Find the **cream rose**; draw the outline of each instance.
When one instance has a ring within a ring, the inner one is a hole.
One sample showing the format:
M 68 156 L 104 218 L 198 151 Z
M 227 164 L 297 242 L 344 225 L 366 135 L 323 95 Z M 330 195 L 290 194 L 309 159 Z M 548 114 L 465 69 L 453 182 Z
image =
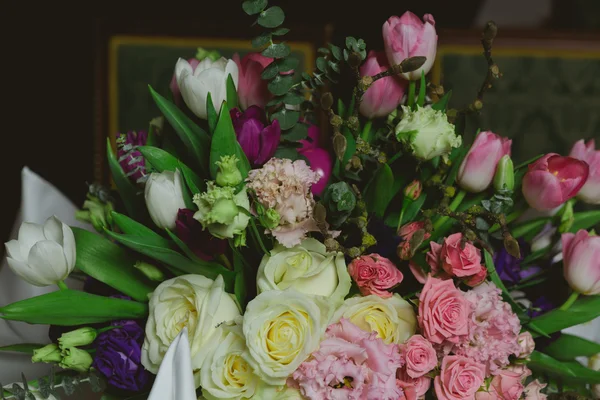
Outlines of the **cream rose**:
M 205 359 L 200 372 L 200 382 L 205 400 L 251 398 L 260 380 L 253 372 L 248 360 L 249 356 L 241 325 L 230 325 L 222 324 L 218 329 L 223 331 L 212 336 L 211 340 L 205 345 L 210 350 Z
M 319 297 L 311 297 L 293 290 L 279 291 L 274 290 L 261 293 L 248 304 L 243 319 L 243 331 L 251 357 L 249 360 L 256 374 L 266 383 L 272 385 L 284 385 L 287 379 L 310 354 L 318 348 L 330 315 L 326 301 Z
M 272 400 L 305 400 L 298 389 L 292 388 L 285 386 L 273 386 L 264 384 L 260 384 L 257 388 L 255 394 L 252 398 L 254 400 L 263 400 L 267 399 Z
M 289 249 L 279 244 L 271 251 L 271 255 L 264 256 L 258 270 L 257 279 L 257 285 L 259 293 L 271 290 L 284 290 L 290 288 L 305 294 L 325 296 L 336 307 L 340 305 L 351 288 L 351 280 L 347 270 L 343 254 L 339 252 L 327 252 L 325 245 L 314 239 L 310 238 L 304 240 L 299 244 Z
M 200 379 L 199 371 L 210 348 L 206 344 L 217 331 L 217 327 L 221 323 L 233 320 L 240 315 L 240 311 L 232 295 L 225 292 L 223 279 L 219 275 L 215 281 L 200 275 L 184 275 L 163 282 L 156 288 L 150 299 L 149 306 L 149 316 L 145 331 L 146 336 L 142 349 L 142 365 L 151 372 L 156 374 L 169 346 L 183 328 L 187 326 L 191 350 L 192 362 L 197 387 Z
M 329 324 L 336 323 L 342 318 L 345 318 L 363 330 L 369 332 L 374 331 L 386 344 L 393 343 L 400 344 L 404 342 L 416 332 L 416 317 L 412 305 L 403 299 L 397 294 L 393 294 L 393 296 L 388 298 L 382 298 L 375 295 L 371 295 L 363 297 L 358 296 L 347 299 L 342 305 L 334 314 Z

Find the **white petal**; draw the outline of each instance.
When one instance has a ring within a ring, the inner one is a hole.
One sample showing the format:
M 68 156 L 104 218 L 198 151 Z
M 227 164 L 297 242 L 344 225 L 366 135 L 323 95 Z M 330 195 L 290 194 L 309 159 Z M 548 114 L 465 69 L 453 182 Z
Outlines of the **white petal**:
M 62 225 L 63 245 L 63 250 L 69 271 L 69 273 L 74 269 L 76 258 L 76 244 L 73 232 L 71 228 L 67 225 L 63 223 Z
M 7 252 L 8 257 L 12 257 L 14 259 L 21 261 L 25 261 L 25 258 L 21 252 L 21 246 L 17 240 L 12 240 L 10 241 L 5 243 L 5 247 Z
M 212 68 L 213 64 L 213 61 L 209 58 L 205 58 L 199 63 L 194 71 L 194 76 L 196 77 L 202 72 L 210 68 Z
M 193 70 L 190 64 L 185 59 L 179 58 L 176 64 L 175 68 L 175 72 L 176 80 L 179 81 L 181 76 L 185 73 L 184 72 L 189 75 L 193 75 Z
M 41 241 L 46 239 L 44 235 L 42 226 L 38 224 L 25 222 L 21 225 L 18 236 L 18 241 L 21 247 L 21 253 L 24 259 L 27 257 L 31 248 L 36 242 Z
M 53 217 L 48 218 L 44 224 L 43 229 L 44 235 L 47 240 L 51 240 L 56 242 L 62 246 L 63 244 L 63 227 L 62 229 L 63 223 L 55 216 L 51 216 Z
M 65 256 L 63 252 L 63 248 L 58 243 L 47 240 L 36 243 L 31 249 L 28 259 L 29 266 L 41 277 L 54 283 L 65 279 L 68 275 L 70 271 L 68 270 Z
M 208 92 L 202 82 L 195 77 L 189 75 L 178 82 L 181 94 L 186 104 L 194 114 L 200 118 L 205 119 L 207 118 L 206 105 L 206 97 Z
M 226 78 L 230 73 L 231 75 L 235 85 L 236 89 L 238 88 L 239 74 L 239 70 L 237 65 L 233 60 L 229 60 L 227 63 L 225 70 L 225 74 Z
M 226 66 L 228 61 L 226 58 L 222 57 L 220 57 L 220 58 L 213 62 L 211 66 L 211 68 L 214 68 L 219 70 L 222 72 L 226 70 Z
M 34 270 L 26 263 L 9 257 L 6 257 L 7 263 L 11 270 L 22 279 L 31 284 L 38 287 L 49 286 L 55 282 L 49 281 L 39 274 Z

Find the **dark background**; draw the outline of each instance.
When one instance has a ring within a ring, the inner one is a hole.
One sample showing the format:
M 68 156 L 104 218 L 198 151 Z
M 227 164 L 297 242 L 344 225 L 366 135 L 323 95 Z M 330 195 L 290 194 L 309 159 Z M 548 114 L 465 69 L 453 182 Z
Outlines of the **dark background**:
M 95 119 L 94 109 L 95 83 L 94 60 L 102 51 L 107 30 L 126 26 L 129 33 L 152 34 L 153 30 L 192 36 L 251 36 L 250 18 L 243 13 L 237 0 L 222 0 L 218 2 L 176 0 L 157 4 L 104 4 L 97 16 L 83 14 L 77 9 L 40 9 L 38 5 L 29 2 L 19 5 L 3 5 L 0 27 L 2 46 L 0 51 L 2 86 L 2 140 L 0 157 L 2 176 L 0 230 L 3 239 L 7 238 L 18 210 L 20 198 L 20 170 L 26 165 L 55 185 L 77 204 L 82 204 L 86 190 L 86 183 L 94 180 L 93 155 Z M 400 15 L 408 8 L 420 17 L 425 13 L 433 13 L 440 37 L 444 29 L 472 29 L 478 12 L 483 2 L 478 0 L 456 1 L 424 1 L 416 2 L 371 0 L 367 1 L 309 0 L 297 1 L 284 0 L 275 2 L 286 10 L 287 24 L 301 27 L 308 32 L 322 32 L 328 23 L 333 29 L 333 41 L 338 42 L 347 35 L 364 38 L 370 49 L 382 49 L 381 26 L 390 15 Z M 564 32 L 598 31 L 600 15 L 589 11 L 598 9 L 596 0 L 554 0 L 550 16 L 534 29 L 543 31 Z

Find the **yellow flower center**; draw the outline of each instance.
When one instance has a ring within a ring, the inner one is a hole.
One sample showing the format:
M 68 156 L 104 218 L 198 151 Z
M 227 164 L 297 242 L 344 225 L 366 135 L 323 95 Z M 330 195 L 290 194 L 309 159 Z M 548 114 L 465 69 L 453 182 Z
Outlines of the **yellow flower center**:
M 286 365 L 292 362 L 302 348 L 304 333 L 304 328 L 295 315 L 290 312 L 285 312 L 277 317 L 269 323 L 266 334 L 266 346 L 268 353 L 271 358 L 279 363 Z M 308 320 L 308 315 L 302 312 L 300 312 L 304 318 L 304 322 Z

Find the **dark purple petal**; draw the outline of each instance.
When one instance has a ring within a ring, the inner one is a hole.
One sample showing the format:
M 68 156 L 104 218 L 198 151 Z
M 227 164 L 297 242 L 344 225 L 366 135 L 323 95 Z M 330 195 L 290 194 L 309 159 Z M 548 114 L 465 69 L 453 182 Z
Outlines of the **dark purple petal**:
M 178 213 L 178 218 L 176 222 L 176 235 L 200 258 L 206 261 L 210 261 L 217 255 L 224 254 L 227 241 L 215 238 L 207 231 L 203 230 L 202 226 L 198 221 L 193 218 L 194 211 L 189 209 L 180 209 Z
M 253 105 L 244 111 L 244 115 L 243 117 L 246 121 L 249 120 L 255 120 L 260 122 L 263 126 L 267 124 L 266 114 L 264 110 L 258 106 L 254 105 Z
M 245 122 L 239 131 L 236 131 L 238 141 L 248 159 L 252 164 L 256 164 L 257 158 L 261 149 L 261 135 L 264 127 L 260 121 L 253 119 Z
M 279 144 L 281 135 L 281 131 L 279 123 L 277 120 L 274 120 L 271 125 L 264 128 L 260 137 L 260 147 L 258 156 L 257 156 L 254 164 L 259 165 L 266 163 L 275 153 Z

